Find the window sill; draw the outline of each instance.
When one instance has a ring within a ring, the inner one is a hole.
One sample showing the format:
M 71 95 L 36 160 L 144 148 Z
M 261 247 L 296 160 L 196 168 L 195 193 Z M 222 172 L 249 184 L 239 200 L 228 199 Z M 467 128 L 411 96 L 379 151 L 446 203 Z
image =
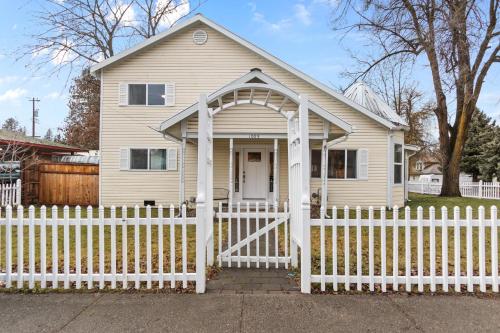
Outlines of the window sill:
M 343 178 L 345 179 L 337 178 L 328 178 L 328 181 L 366 181 L 370 180 L 368 178 L 364 179 L 352 178 Z M 311 177 L 311 179 L 317 180 L 321 180 L 321 177 Z
M 176 170 L 158 170 L 140 169 L 130 169 L 126 170 L 121 170 L 119 171 L 130 172 L 151 172 L 156 173 L 161 172 L 165 172 L 178 171 Z
M 153 108 L 160 108 L 171 107 L 175 106 L 174 104 L 172 105 L 119 105 L 119 107 L 132 108 L 136 107 Z

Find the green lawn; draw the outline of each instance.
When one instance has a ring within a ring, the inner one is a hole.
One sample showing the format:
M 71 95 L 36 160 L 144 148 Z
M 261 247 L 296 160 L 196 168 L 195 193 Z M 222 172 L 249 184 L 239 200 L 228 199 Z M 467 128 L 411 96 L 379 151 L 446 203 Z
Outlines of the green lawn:
M 441 205 L 449 208 L 448 216 L 453 217 L 452 207 L 457 206 L 461 207 L 461 217 L 465 218 L 465 207 L 470 205 L 473 209 L 473 217 L 477 219 L 477 210 L 480 205 L 486 207 L 485 216 L 489 218 L 489 210 L 492 205 L 500 205 L 500 200 L 486 200 L 466 198 L 446 198 L 427 195 L 411 194 L 409 205 L 412 210 L 412 218 L 416 217 L 418 206 L 424 207 L 424 218 L 428 218 L 428 209 L 433 205 L 436 209 L 436 218 L 441 218 Z M 311 232 L 312 246 L 312 269 L 314 274 L 320 274 L 320 227 L 313 227 Z M 344 274 L 344 227 L 337 227 L 337 234 L 338 238 L 336 247 L 338 264 L 338 274 Z M 374 228 L 374 261 L 375 273 L 379 275 L 381 268 L 381 243 L 380 228 Z M 350 274 L 356 274 L 356 234 L 355 227 L 350 227 L 349 247 Z M 332 252 L 333 252 L 331 227 L 326 227 L 325 231 L 326 247 L 326 274 L 332 274 Z M 386 252 L 387 272 L 392 275 L 393 231 L 392 227 L 386 227 Z M 362 267 L 363 274 L 368 274 L 368 227 L 362 227 Z M 398 268 L 400 275 L 404 275 L 405 245 L 405 237 L 404 228 L 399 228 L 399 243 L 398 247 L 399 261 Z M 448 228 L 448 269 L 450 275 L 454 274 L 454 236 L 452 228 Z M 440 275 L 442 268 L 442 257 L 441 228 L 436 227 L 436 272 Z M 424 274 L 428 274 L 430 270 L 429 238 L 429 228 L 424 227 Z M 417 269 L 417 228 L 412 228 L 411 236 L 412 270 L 414 275 Z M 485 236 L 485 244 L 486 273 L 491 274 L 491 260 L 490 229 L 486 227 Z M 463 275 L 466 270 L 466 239 L 465 228 L 461 228 L 460 236 L 461 246 L 461 271 Z M 478 273 L 478 238 L 477 227 L 473 232 L 473 238 L 474 272 Z M 404 208 L 399 211 L 399 218 L 404 218 Z M 355 211 L 350 210 L 350 217 L 355 218 Z M 387 211 L 387 218 L 392 219 L 392 212 Z M 367 211 L 362 211 L 363 218 L 367 218 Z M 343 217 L 343 213 L 339 212 L 339 217 Z

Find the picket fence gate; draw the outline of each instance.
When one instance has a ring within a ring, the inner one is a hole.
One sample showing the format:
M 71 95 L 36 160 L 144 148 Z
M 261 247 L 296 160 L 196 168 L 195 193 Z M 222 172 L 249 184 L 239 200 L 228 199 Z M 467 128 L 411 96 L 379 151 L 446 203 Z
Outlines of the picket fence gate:
M 485 199 L 500 199 L 500 183 L 496 182 L 486 182 L 481 181 L 477 182 L 463 182 L 459 183 L 461 195 L 464 197 L 478 198 Z M 422 182 L 408 182 L 408 191 L 422 194 L 426 194 L 439 195 L 441 191 L 442 183 Z
M 389 284 L 395 292 L 402 284 L 407 292 L 411 292 L 416 284 L 418 292 L 423 292 L 426 285 L 433 293 L 440 284 L 442 292 L 449 292 L 449 285 L 454 285 L 455 292 L 460 292 L 463 285 L 469 293 L 474 291 L 474 286 L 478 285 L 481 292 L 486 292 L 489 285 L 494 293 L 499 291 L 498 266 L 498 229 L 497 208 L 492 205 L 489 219 L 485 219 L 485 207 L 478 207 L 478 219 L 473 219 L 472 207 L 466 207 L 466 218 L 462 220 L 459 207 L 453 208 L 453 218 L 449 220 L 447 207 L 441 207 L 441 218 L 436 220 L 434 207 L 429 208 L 429 217 L 424 220 L 422 207 L 417 207 L 417 219 L 411 218 L 411 211 L 409 207 L 404 208 L 405 216 L 402 220 L 398 218 L 398 207 L 394 207 L 392 219 L 386 219 L 386 207 L 379 209 L 380 218 L 374 218 L 375 210 L 370 206 L 368 213 L 368 219 L 362 218 L 361 209 L 357 206 L 355 218 L 349 218 L 349 207 L 344 207 L 344 215 L 348 218 L 337 218 L 338 212 L 336 207 L 332 207 L 332 217 L 310 220 L 311 228 L 320 228 L 320 254 L 319 273 L 312 274 L 311 281 L 320 284 L 320 289 L 324 291 L 327 284 L 332 284 L 333 290 L 337 291 L 340 283 L 349 291 L 352 283 L 359 292 L 366 284 L 371 292 L 375 290 L 375 285 L 379 285 L 382 292 L 386 292 Z M 332 270 L 327 273 L 326 238 L 327 227 L 331 229 L 332 254 L 330 258 Z M 465 269 L 463 264 L 461 238 L 464 227 L 466 236 L 465 253 Z M 368 263 L 363 264 L 365 257 L 366 246 L 363 242 L 367 229 L 368 237 Z M 343 229 L 343 241 L 343 251 L 339 249 L 338 227 Z M 356 248 L 356 262 L 350 263 L 350 250 L 354 243 Z M 400 258 L 399 237 L 404 238 L 404 259 Z M 387 272 L 388 254 L 392 251 L 392 272 Z M 375 229 L 379 229 L 380 241 L 375 248 Z M 490 241 L 487 249 L 485 233 L 486 229 L 490 229 Z M 416 231 L 417 241 L 416 252 L 411 242 Z M 449 265 L 449 250 L 453 250 L 453 264 Z M 424 262 L 424 242 L 429 252 L 425 256 L 429 262 Z M 487 273 L 487 250 L 489 250 L 490 269 Z M 449 235 L 453 235 L 453 247 L 450 249 Z M 437 229 L 441 234 L 441 241 L 435 238 Z M 338 265 L 341 255 L 344 262 L 343 268 Z M 381 261 L 375 262 L 375 253 L 379 254 Z M 350 229 L 355 229 L 355 238 L 351 236 Z M 478 263 L 478 271 L 474 270 L 474 263 Z M 424 241 L 424 227 L 428 236 Z M 326 212 L 321 208 L 321 217 Z M 392 249 L 388 245 L 388 239 L 392 245 Z M 375 264 L 380 270 L 375 272 Z M 474 243 L 478 249 L 474 251 Z M 436 267 L 439 261 L 441 267 Z M 441 253 L 436 252 L 441 248 Z M 440 268 L 440 273 L 435 272 Z
M 70 217 L 70 210 L 68 206 L 63 207 L 63 217 L 58 216 L 59 210 L 55 205 L 51 210 L 51 216 L 47 216 L 47 209 L 43 205 L 37 212 L 33 206 L 29 207 L 28 216 L 25 216 L 23 206 L 18 206 L 16 216 L 12 216 L 16 211 L 8 205 L 5 211 L 5 217 L 0 218 L 0 246 L 2 242 L 2 232 L 5 236 L 4 242 L 5 248 L 4 261 L 0 260 L 0 281 L 4 283 L 6 288 L 17 287 L 33 289 L 38 282 L 40 288 L 59 288 L 61 283 L 64 289 L 70 288 L 73 282 L 76 289 L 80 289 L 85 282 L 88 289 L 93 289 L 95 282 L 101 290 L 107 285 L 112 289 L 117 288 L 117 282 L 126 290 L 132 282 L 135 289 L 140 289 L 144 282 L 147 289 L 152 288 L 152 283 L 157 282 L 159 288 L 163 288 L 165 282 L 170 282 L 170 288 L 176 288 L 176 282 L 182 283 L 182 288 L 188 288 L 188 281 L 195 281 L 197 274 L 188 268 L 188 246 L 195 248 L 193 244 L 189 244 L 187 235 L 188 227 L 196 224 L 196 218 L 187 217 L 185 204 L 180 208 L 180 215 L 176 216 L 174 206 L 170 206 L 168 218 L 163 216 L 163 206 L 156 208 L 157 217 L 152 217 L 152 209 L 148 206 L 145 211 L 145 217 L 141 217 L 139 206 L 135 206 L 133 215 L 129 217 L 127 206 L 121 207 L 121 217 L 116 217 L 117 209 L 111 206 L 109 217 L 105 217 L 105 211 L 102 206 L 98 208 L 98 217 L 93 217 L 93 208 L 89 205 L 86 217 L 82 217 L 80 206 L 75 207 L 74 217 Z M 98 241 L 97 252 L 98 270 L 94 266 L 94 234 L 96 230 Z M 176 249 L 181 246 L 181 269 L 176 268 Z M 133 237 L 133 260 L 129 260 L 129 235 Z M 117 265 L 118 245 L 121 245 L 121 265 Z M 169 256 L 165 256 L 164 240 L 169 242 Z M 82 251 L 86 248 L 87 253 L 84 266 L 82 262 Z M 62 241 L 62 268 L 59 259 L 60 253 L 59 242 Z M 50 249 L 47 240 L 49 230 L 51 235 Z M 152 238 L 152 227 L 157 236 L 156 240 Z M 143 231 L 146 237 L 145 241 L 140 238 Z M 169 227 L 169 234 L 164 232 L 164 227 Z M 153 247 L 157 258 L 153 261 Z M 180 228 L 180 238 L 175 238 Z M 116 237 L 121 231 L 121 241 Z M 144 246 L 146 253 L 145 261 L 143 257 Z M 85 248 L 82 239 L 86 235 Z M 24 237 L 27 228 L 28 238 Z M 60 228 L 62 228 L 62 237 L 60 237 Z M 29 265 L 24 265 L 27 258 Z M 134 268 L 129 270 L 132 263 Z
M 269 203 L 267 202 L 260 206 L 258 202 L 252 205 L 248 201 L 244 206 L 243 211 L 239 201 L 234 209 L 230 205 L 225 213 L 223 210 L 222 203 L 220 203 L 216 215 L 216 219 L 218 234 L 218 253 L 217 257 L 219 266 L 225 264 L 229 267 L 232 267 L 233 263 L 239 268 L 243 266 L 248 268 L 252 267 L 261 268 L 279 268 L 281 266 L 288 269 L 291 259 L 289 255 L 289 215 L 287 202 L 285 203 L 283 212 L 279 211 L 276 202 L 273 206 L 273 209 L 269 210 Z M 280 226 L 283 225 L 283 240 L 280 245 Z M 223 225 L 226 224 L 226 241 L 223 243 L 224 236 Z M 234 228 L 236 228 L 236 235 L 233 237 Z M 263 251 L 261 251 L 261 241 L 263 246 Z
M 5 206 L 9 205 L 12 206 L 16 206 L 21 204 L 21 179 L 18 179 L 15 183 L 13 182 L 6 183 L 0 184 L 0 206 Z

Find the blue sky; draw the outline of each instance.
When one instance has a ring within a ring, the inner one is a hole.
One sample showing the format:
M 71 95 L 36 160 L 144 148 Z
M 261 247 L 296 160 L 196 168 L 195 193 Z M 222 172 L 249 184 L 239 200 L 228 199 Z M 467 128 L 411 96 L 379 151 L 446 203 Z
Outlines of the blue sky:
M 355 34 L 342 38 L 342 34 L 332 31 L 329 21 L 330 15 L 329 0 L 209 0 L 199 9 L 201 13 L 285 61 L 334 88 L 343 87 L 349 82 L 340 75 L 342 71 L 353 66 L 354 62 L 347 49 L 354 49 L 357 53 L 366 51 L 367 38 L 360 34 Z M 29 41 L 29 35 L 36 30 L 36 26 L 29 18 L 40 2 L 36 0 L 2 1 L 0 3 L 0 122 L 9 117 L 14 117 L 30 130 L 31 126 L 31 105 L 27 100 L 34 96 L 40 98 L 40 118 L 36 135 L 43 135 L 49 127 L 55 130 L 60 127 L 67 113 L 67 105 L 68 92 L 67 73 L 63 72 L 58 76 L 48 76 L 42 73 L 34 73 L 26 67 L 30 59 L 16 60 L 16 49 Z M 500 66 L 496 65 L 488 76 L 478 106 L 500 121 Z M 415 68 L 415 78 L 428 97 L 432 98 L 429 72 L 424 66 L 420 65 Z

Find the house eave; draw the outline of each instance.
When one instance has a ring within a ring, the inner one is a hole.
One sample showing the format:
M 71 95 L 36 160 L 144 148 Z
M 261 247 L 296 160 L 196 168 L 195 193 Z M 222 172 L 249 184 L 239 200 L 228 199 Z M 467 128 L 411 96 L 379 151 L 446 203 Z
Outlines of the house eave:
M 264 58 L 274 64 L 295 75 L 305 81 L 340 101 L 346 105 L 354 109 L 389 129 L 395 129 L 397 126 L 390 121 L 366 109 L 345 96 L 322 83 L 271 54 L 218 24 L 208 19 L 199 13 L 164 32 L 150 38 L 140 43 L 133 47 L 103 61 L 91 67 L 90 72 L 94 73 L 114 63 L 162 40 L 190 26 L 195 23 L 200 22 L 215 30 Z

